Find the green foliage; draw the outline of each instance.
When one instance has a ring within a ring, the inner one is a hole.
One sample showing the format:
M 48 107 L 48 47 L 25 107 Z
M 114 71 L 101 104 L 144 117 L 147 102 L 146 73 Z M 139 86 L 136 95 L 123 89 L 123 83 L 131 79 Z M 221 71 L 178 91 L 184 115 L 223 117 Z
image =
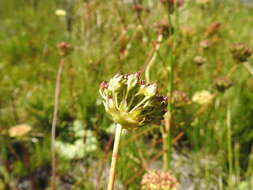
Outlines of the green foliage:
M 113 127 L 105 112 L 98 92 L 100 83 L 111 78 L 118 72 L 131 73 L 144 69 L 152 56 L 158 36 L 158 30 L 162 19 L 167 19 L 167 11 L 160 1 L 135 1 L 141 3 L 141 10 L 137 10 L 130 1 L 80 0 L 75 1 L 43 0 L 9 0 L 0 2 L 0 134 L 0 188 L 7 189 L 17 185 L 22 179 L 34 174 L 50 162 L 50 136 L 54 102 L 55 80 L 60 59 L 56 46 L 60 42 L 65 41 L 73 45 L 73 52 L 65 61 L 61 86 L 59 117 L 57 125 L 57 140 L 73 147 L 78 140 L 86 149 L 90 141 L 85 137 L 90 136 L 96 139 L 96 149 L 76 157 L 66 158 L 58 153 L 57 165 L 59 176 L 59 189 L 104 189 L 107 178 L 112 139 L 111 126 Z M 150 80 L 158 83 L 159 93 L 169 95 L 167 88 L 172 68 L 174 72 L 173 89 L 185 92 L 191 100 L 195 93 L 205 90 L 210 92 L 213 97 L 209 104 L 201 105 L 191 101 L 181 107 L 176 107 L 172 109 L 171 135 L 174 141 L 172 154 L 171 169 L 183 187 L 194 187 L 194 189 L 228 189 L 249 190 L 252 185 L 253 103 L 253 86 L 252 77 L 242 64 L 236 64 L 230 53 L 229 46 L 234 43 L 243 42 L 253 49 L 252 28 L 252 7 L 233 1 L 213 1 L 203 6 L 190 1 L 172 14 L 169 26 L 174 28 L 171 36 L 164 35 L 150 71 Z M 161 169 L 161 135 L 158 127 L 148 126 L 138 130 L 124 134 L 121 144 L 117 173 L 117 181 L 118 189 L 136 190 L 140 188 L 140 181 L 147 168 Z M 23 140 L 10 137 L 8 131 L 11 126 L 28 122 L 32 127 L 32 132 Z M 216 87 L 216 78 L 229 76 L 233 85 L 222 93 Z M 66 16 L 55 16 L 56 9 L 65 9 Z M 26 151 L 11 148 L 18 143 L 25 147 Z M 75 136 L 75 133 L 88 131 L 89 135 Z M 195 57 L 201 55 L 203 63 L 196 63 Z M 170 68 L 171 56 L 174 56 L 175 64 Z M 63 176 L 72 176 L 74 182 L 68 181 Z M 82 123 L 76 132 L 75 129 L 77 121 Z M 42 179 L 35 178 L 35 183 Z M 252 57 L 248 62 L 252 64 Z M 24 160 L 29 158 L 29 162 Z

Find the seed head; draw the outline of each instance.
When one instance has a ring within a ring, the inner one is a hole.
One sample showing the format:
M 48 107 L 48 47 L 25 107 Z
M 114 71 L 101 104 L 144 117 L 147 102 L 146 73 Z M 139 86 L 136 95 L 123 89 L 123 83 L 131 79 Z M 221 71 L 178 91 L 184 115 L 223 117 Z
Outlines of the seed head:
M 141 190 L 176 190 L 177 188 L 178 183 L 176 179 L 168 172 L 158 171 L 150 171 L 144 175 L 141 182 Z
M 64 56 L 62 57 L 69 55 L 71 52 L 73 48 L 72 47 L 69 43 L 64 42 L 60 42 L 62 43 L 57 44 L 57 49 L 58 47 L 60 56 Z
M 199 66 L 203 65 L 206 61 L 206 58 L 201 56 L 198 56 L 194 57 L 194 61 L 193 59 L 194 63 L 195 63 Z
M 224 92 L 232 86 L 232 82 L 229 78 L 225 77 L 219 77 L 221 78 L 217 78 L 215 82 L 215 85 L 218 91 L 223 92 Z
M 207 36 L 209 36 L 215 34 L 219 31 L 221 27 L 221 23 L 219 22 L 214 22 L 210 24 L 209 24 L 206 29 L 205 34 Z
M 213 99 L 214 95 L 212 95 L 209 91 L 205 90 L 204 90 L 197 92 L 193 95 L 192 100 L 192 101 L 197 103 L 201 105 L 206 105 L 211 103 Z
M 247 61 L 251 56 L 252 52 L 249 47 L 245 44 L 241 43 L 237 43 L 230 46 L 230 51 L 232 55 L 234 60 L 240 63 L 243 62 Z
M 66 11 L 62 9 L 59 9 L 55 10 L 55 12 L 56 16 L 63 17 L 61 16 L 66 16 Z
M 20 124 L 22 125 L 17 125 L 12 127 L 8 130 L 10 138 L 11 137 L 20 137 L 24 136 L 29 133 L 32 129 L 33 128 L 29 125 L 25 124 Z
M 173 92 L 172 101 L 173 101 L 173 105 L 176 107 L 182 107 L 186 105 L 190 102 L 190 100 L 188 96 L 185 92 L 177 90 Z
M 210 47 L 211 46 L 211 42 L 208 40 L 202 40 L 199 44 L 200 48 L 202 49 L 206 49 Z
M 173 27 L 168 21 L 166 18 L 164 18 L 160 20 L 154 25 L 158 34 L 163 34 L 161 35 L 169 36 L 172 32 L 173 34 Z
M 104 81 L 100 85 L 100 89 L 99 91 L 102 98 L 104 106 L 106 111 L 114 122 L 121 124 L 123 128 L 135 128 L 140 127 L 147 124 L 160 124 L 167 107 L 167 97 L 159 96 L 157 90 L 157 83 L 148 84 L 144 81 L 140 79 L 140 73 L 139 72 L 131 74 L 117 74 L 110 79 L 108 83 Z

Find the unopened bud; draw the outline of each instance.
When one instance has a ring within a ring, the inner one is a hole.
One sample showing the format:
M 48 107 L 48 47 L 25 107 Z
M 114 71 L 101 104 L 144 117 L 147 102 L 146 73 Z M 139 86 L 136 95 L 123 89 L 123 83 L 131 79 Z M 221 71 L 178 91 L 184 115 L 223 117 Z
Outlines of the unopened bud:
M 125 77 L 121 74 L 119 74 L 115 75 L 112 79 L 110 79 L 108 87 L 108 89 L 115 92 L 119 90 L 122 85 L 121 83 L 123 82 L 124 78 Z
M 127 86 L 128 90 L 130 90 L 135 87 L 138 81 L 139 81 L 140 73 L 138 72 L 136 73 L 134 73 L 127 76 Z

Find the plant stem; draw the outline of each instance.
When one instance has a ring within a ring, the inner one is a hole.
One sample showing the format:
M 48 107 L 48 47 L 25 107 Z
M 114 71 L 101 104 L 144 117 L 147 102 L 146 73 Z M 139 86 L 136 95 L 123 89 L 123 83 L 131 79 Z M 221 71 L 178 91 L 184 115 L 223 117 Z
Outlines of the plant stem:
M 165 171 L 169 169 L 170 160 L 171 146 L 172 146 L 171 143 L 170 131 L 171 119 L 171 112 L 167 112 L 164 117 L 165 121 L 165 124 L 162 129 L 163 148 L 163 168 Z
M 109 179 L 108 183 L 107 190 L 112 190 L 114 189 L 115 173 L 116 165 L 118 156 L 118 152 L 120 141 L 121 134 L 122 130 L 122 126 L 119 124 L 116 125 L 116 130 L 114 144 L 112 156 L 110 171 L 109 175 Z
M 158 52 L 159 49 L 163 38 L 163 35 L 161 34 L 159 34 L 156 42 L 156 45 L 155 45 L 153 54 L 146 67 L 145 72 L 145 78 L 147 82 L 150 82 L 150 69 L 154 62 L 157 56 Z
M 232 147 L 231 130 L 231 113 L 229 107 L 227 109 L 227 143 L 228 159 L 228 163 L 229 173 L 229 177 L 228 181 L 229 189 L 233 188 L 232 187 L 232 183 L 233 167 L 233 160 Z
M 169 143 L 167 142 L 168 140 L 169 134 L 163 130 L 162 132 L 163 144 L 163 152 L 164 150 L 163 155 L 163 168 L 165 171 L 169 169 Z
M 51 184 L 52 190 L 56 190 L 56 156 L 55 143 L 56 131 L 56 127 L 58 115 L 59 99 L 60 95 L 60 91 L 61 77 L 63 69 L 64 63 L 64 59 L 62 58 L 59 65 L 57 74 L 55 91 L 54 104 L 54 109 L 52 126 L 51 131 L 51 155 L 52 159 L 51 164 L 52 169 Z
M 252 77 L 253 75 L 253 68 L 250 66 L 249 62 L 247 62 L 243 63 L 244 66 L 248 71 L 251 75 Z
M 171 128 L 172 112 L 173 106 L 173 102 L 169 100 L 168 107 L 168 111 L 166 116 L 165 117 L 165 125 L 162 130 L 163 144 L 164 153 L 163 154 L 163 168 L 164 170 L 168 170 L 170 166 L 170 158 L 172 146 L 170 130 Z M 178 20 L 178 7 L 174 4 L 176 10 L 175 21 L 176 26 L 174 27 L 175 29 L 174 33 L 172 37 L 173 41 L 172 46 L 169 50 L 168 55 L 169 55 L 170 69 L 169 75 L 168 77 L 169 81 L 168 86 L 168 93 L 170 98 L 171 98 L 173 94 L 174 84 L 174 72 L 175 56 L 174 54 L 176 42 L 177 42 L 176 35 L 176 31 L 179 27 Z M 169 1 L 168 0 L 166 4 L 168 21 L 169 25 L 169 33 L 172 34 L 172 26 L 171 28 L 172 23 L 171 14 L 173 14 L 169 11 L 171 10 L 171 6 Z

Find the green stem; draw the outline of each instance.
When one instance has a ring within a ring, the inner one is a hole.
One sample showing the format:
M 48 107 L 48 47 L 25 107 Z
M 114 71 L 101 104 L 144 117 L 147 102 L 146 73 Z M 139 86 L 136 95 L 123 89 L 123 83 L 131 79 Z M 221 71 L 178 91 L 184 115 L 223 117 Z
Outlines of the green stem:
M 169 139 L 170 135 L 169 133 L 164 130 L 166 129 L 162 129 L 163 146 L 163 168 L 165 171 L 169 169 L 169 165 L 170 159 L 169 155 L 170 149 L 170 144 Z
M 150 82 L 150 69 L 153 64 L 154 63 L 158 53 L 158 51 L 160 47 L 163 37 L 163 35 L 161 34 L 159 34 L 157 40 L 157 42 L 155 43 L 157 43 L 154 49 L 154 52 L 150 60 L 147 65 L 145 72 L 145 78 L 147 82 Z
M 145 97 L 142 101 L 135 106 L 130 112 L 130 113 L 134 111 L 140 106 L 146 102 L 150 97 Z
M 64 58 L 62 58 L 59 65 L 57 74 L 55 91 L 54 104 L 54 109 L 52 125 L 51 130 L 51 161 L 52 171 L 51 184 L 51 188 L 52 190 L 56 190 L 56 150 L 55 146 L 56 134 L 56 128 L 58 116 L 59 105 L 61 88 L 61 79 L 63 70 L 64 62 Z
M 163 146 L 164 150 L 163 157 L 163 168 L 164 170 L 168 170 L 170 165 L 170 158 L 172 146 L 171 140 L 171 136 L 170 132 L 172 115 L 173 103 L 172 101 L 169 101 L 168 106 L 168 117 L 165 126 L 162 131 L 163 141 Z M 168 78 L 169 79 L 168 88 L 168 93 L 170 98 L 171 98 L 173 94 L 174 84 L 174 72 L 175 56 L 173 55 L 176 42 L 177 42 L 176 35 L 176 29 L 180 28 L 179 27 L 179 23 L 178 20 L 179 16 L 178 11 L 178 6 L 177 8 L 175 4 L 176 14 L 176 18 L 175 16 L 176 21 L 175 22 L 176 24 L 174 33 L 172 37 L 173 37 L 173 44 L 168 53 L 169 57 L 170 66 L 170 70 Z M 170 36 L 172 34 L 172 30 L 171 23 L 172 25 L 171 15 L 170 11 L 171 9 L 169 1 L 167 1 L 167 9 L 168 23 L 170 24 L 169 29 L 170 30 L 169 32 Z
M 110 171 L 109 175 L 109 179 L 108 183 L 107 190 L 113 190 L 114 188 L 115 176 L 116 162 L 117 164 L 118 153 L 120 141 L 121 134 L 122 130 L 122 126 L 119 124 L 116 125 L 116 130 L 114 144 L 112 156 Z
M 250 64 L 249 62 L 244 62 L 243 64 L 244 66 L 251 75 L 252 77 L 253 75 L 253 69 Z
M 229 179 L 228 185 L 229 183 L 229 188 L 231 188 L 232 184 L 230 183 L 232 183 L 231 179 L 232 181 L 233 169 L 233 160 L 232 147 L 231 130 L 231 113 L 229 108 L 227 108 L 227 143 L 228 159 L 229 174 L 229 178 L 228 181 Z

